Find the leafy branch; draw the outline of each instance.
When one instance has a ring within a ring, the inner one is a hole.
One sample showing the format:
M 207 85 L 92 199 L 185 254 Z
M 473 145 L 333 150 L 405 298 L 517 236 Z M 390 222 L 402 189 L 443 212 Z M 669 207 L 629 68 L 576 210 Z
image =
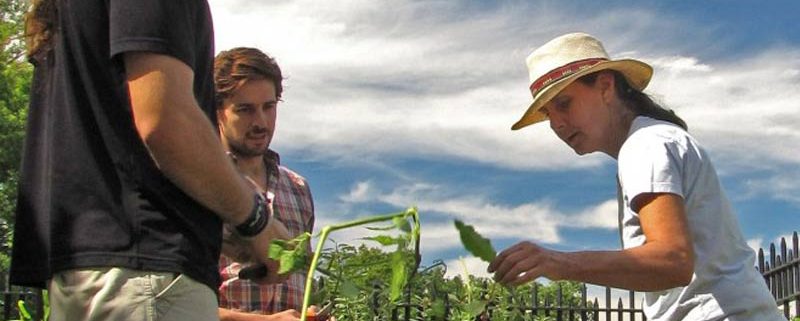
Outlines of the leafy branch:
M 305 320 L 310 302 L 314 273 L 317 269 L 318 262 L 323 251 L 323 246 L 331 232 L 379 222 L 392 221 L 392 226 L 369 229 L 381 231 L 396 229 L 406 233 L 402 236 L 395 238 L 384 236 L 373 237 L 369 239 L 385 245 L 397 244 L 397 251 L 391 255 L 392 265 L 392 275 L 390 288 L 391 294 L 389 299 L 393 302 L 398 300 L 402 294 L 402 289 L 415 274 L 421 260 L 419 252 L 420 226 L 417 209 L 412 207 L 400 212 L 367 217 L 347 222 L 325 226 L 319 231 L 317 245 L 308 266 L 301 316 L 301 320 Z M 306 246 L 312 237 L 307 232 L 289 241 L 275 240 L 270 244 L 269 257 L 279 261 L 281 266 L 279 273 L 288 273 L 300 270 L 306 266 L 307 257 Z M 414 266 L 409 274 L 402 251 L 410 243 L 414 243 Z

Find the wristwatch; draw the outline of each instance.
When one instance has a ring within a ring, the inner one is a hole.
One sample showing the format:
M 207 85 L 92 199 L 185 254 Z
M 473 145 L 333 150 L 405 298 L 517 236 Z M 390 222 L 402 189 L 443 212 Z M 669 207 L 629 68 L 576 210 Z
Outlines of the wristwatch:
M 255 193 L 254 200 L 254 206 L 248 218 L 242 223 L 236 226 L 235 227 L 236 232 L 241 236 L 246 238 L 254 236 L 258 234 L 268 225 L 270 218 L 267 206 L 270 204 L 271 200 L 260 193 Z

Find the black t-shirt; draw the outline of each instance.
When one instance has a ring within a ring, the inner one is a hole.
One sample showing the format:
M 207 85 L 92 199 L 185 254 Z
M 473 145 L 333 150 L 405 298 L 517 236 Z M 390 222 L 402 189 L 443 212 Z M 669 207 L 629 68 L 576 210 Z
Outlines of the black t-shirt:
M 194 90 L 197 101 L 212 123 L 216 122 L 213 99 L 213 31 L 209 7 L 205 0 L 111 0 L 77 1 L 59 0 L 59 30 L 53 40 L 54 50 L 36 64 L 19 190 L 10 282 L 20 285 L 42 287 L 54 272 L 77 268 L 116 266 L 135 269 L 184 273 L 216 290 L 219 282 L 217 267 L 221 237 L 221 221 L 215 214 L 190 198 L 168 180 L 157 168 L 138 135 L 132 117 L 122 56 L 124 52 L 145 51 L 169 55 L 182 61 L 194 70 Z

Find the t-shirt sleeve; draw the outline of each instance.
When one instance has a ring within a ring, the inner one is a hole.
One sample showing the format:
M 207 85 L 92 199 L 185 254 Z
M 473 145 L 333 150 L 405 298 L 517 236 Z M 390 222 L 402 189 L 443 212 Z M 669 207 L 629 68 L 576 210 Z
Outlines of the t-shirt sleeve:
M 685 155 L 680 145 L 673 140 L 655 135 L 645 135 L 629 138 L 619 156 L 619 177 L 623 192 L 627 196 L 626 203 L 632 200 L 637 196 L 644 193 L 671 193 L 684 197 L 682 182 L 682 155 Z
M 169 55 L 175 57 L 190 66 L 195 66 L 195 56 L 193 44 L 197 39 L 199 32 L 195 30 L 198 8 L 202 1 L 177 0 L 138 0 L 134 1 L 126 0 L 109 0 L 109 27 L 110 59 L 126 52 L 143 51 Z

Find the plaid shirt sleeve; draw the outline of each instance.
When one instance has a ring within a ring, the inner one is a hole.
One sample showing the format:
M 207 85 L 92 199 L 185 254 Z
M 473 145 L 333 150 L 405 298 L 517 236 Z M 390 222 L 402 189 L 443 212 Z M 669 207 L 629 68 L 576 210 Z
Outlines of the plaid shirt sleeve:
M 305 284 L 305 273 L 294 273 L 284 283 L 262 286 L 248 280 L 238 280 L 237 275 L 242 266 L 223 255 L 219 260 L 220 274 L 223 280 L 219 290 L 219 307 L 246 312 L 269 314 L 291 309 L 300 310 L 302 306 L 302 301 Z M 287 168 L 279 165 L 272 165 L 277 167 L 277 182 L 274 175 L 270 179 L 270 191 L 274 193 L 275 199 L 273 204 L 275 217 L 283 223 L 293 237 L 305 232 L 312 233 L 314 221 L 314 208 L 310 190 L 304 178 Z

